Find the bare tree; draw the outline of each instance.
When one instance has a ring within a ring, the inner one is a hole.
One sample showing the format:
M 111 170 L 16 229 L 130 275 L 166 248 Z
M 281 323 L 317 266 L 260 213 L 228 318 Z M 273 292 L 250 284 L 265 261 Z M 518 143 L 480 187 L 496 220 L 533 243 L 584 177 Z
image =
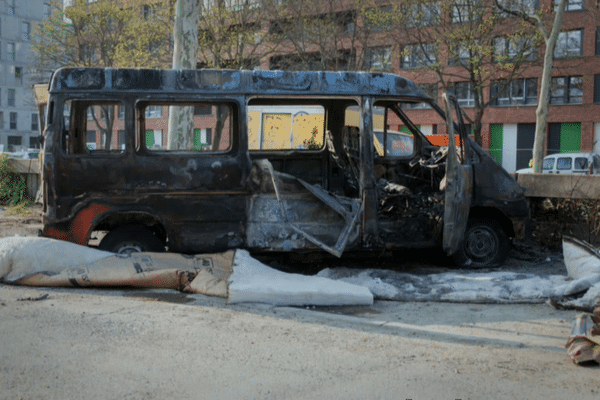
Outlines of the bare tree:
M 34 75 L 45 78 L 58 67 L 156 67 L 163 64 L 170 50 L 165 44 L 169 42 L 165 31 L 170 29 L 172 18 L 170 5 L 173 0 L 168 0 L 158 7 L 153 0 L 122 0 L 117 3 L 111 0 L 99 0 L 95 2 L 89 2 L 85 0 L 75 0 L 65 6 L 62 0 L 50 0 L 51 15 L 34 30 L 32 45 L 35 68 Z M 95 106 L 90 112 L 94 121 L 103 138 L 105 150 L 110 150 L 115 114 L 114 106 L 110 105 Z
M 268 22 L 266 18 L 268 8 L 263 7 L 260 0 L 205 0 L 201 15 L 199 35 L 199 54 L 198 61 L 200 66 L 212 68 L 250 69 L 259 67 L 262 58 L 266 57 L 274 46 L 269 40 Z
M 175 11 L 175 24 L 173 33 L 174 41 L 173 63 L 172 69 L 196 69 L 196 63 L 198 48 L 198 31 L 200 11 L 200 3 L 196 0 L 177 0 Z M 192 106 L 169 106 L 168 135 L 168 149 L 189 150 L 194 149 L 193 119 L 194 118 Z
M 368 40 L 369 32 L 363 22 L 365 8 L 360 1 L 327 0 L 323 1 L 313 0 L 286 1 L 283 5 L 269 8 L 270 30 L 270 39 L 279 45 L 272 50 L 276 53 L 272 59 L 271 68 L 289 70 L 364 70 L 364 56 L 362 52 Z
M 505 1 L 494 0 L 496 7 L 504 12 L 518 17 L 537 29 L 540 34 L 542 34 L 545 42 L 545 49 L 539 99 L 536 111 L 536 127 L 534 140 L 533 157 L 533 169 L 534 173 L 541 173 L 544 154 L 545 140 L 552 73 L 554 62 L 554 52 L 559 34 L 562 27 L 567 0 L 559 0 L 554 14 L 554 18 L 551 24 L 539 14 L 533 14 L 525 12 L 522 8 L 515 7 Z
M 519 19 L 495 11 L 490 5 L 490 0 L 460 0 L 440 1 L 420 0 L 400 1 L 393 1 L 386 9 L 377 9 L 366 16 L 382 24 L 386 22 L 390 25 L 389 36 L 397 46 L 402 68 L 408 76 L 413 75 L 417 83 L 424 75 L 429 82 L 435 76 L 438 83 L 449 92 L 466 96 L 458 100 L 474 109 L 471 120 L 475 139 L 480 144 L 482 121 L 485 111 L 503 93 L 510 89 L 512 82 L 537 59 L 537 50 L 540 40 L 536 31 Z M 483 96 L 488 90 L 491 96 Z

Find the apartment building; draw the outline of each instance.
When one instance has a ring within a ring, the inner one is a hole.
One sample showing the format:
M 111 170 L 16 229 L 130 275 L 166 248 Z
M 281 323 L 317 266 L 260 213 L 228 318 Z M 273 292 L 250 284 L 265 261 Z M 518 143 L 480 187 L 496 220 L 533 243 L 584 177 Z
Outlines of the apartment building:
M 50 12 L 50 6 L 48 0 L 0 0 L 0 148 L 4 151 L 18 151 L 26 149 L 39 147 L 39 137 L 38 113 L 35 104 L 32 91 L 31 67 L 32 65 L 31 50 L 32 31 L 35 25 L 44 19 Z

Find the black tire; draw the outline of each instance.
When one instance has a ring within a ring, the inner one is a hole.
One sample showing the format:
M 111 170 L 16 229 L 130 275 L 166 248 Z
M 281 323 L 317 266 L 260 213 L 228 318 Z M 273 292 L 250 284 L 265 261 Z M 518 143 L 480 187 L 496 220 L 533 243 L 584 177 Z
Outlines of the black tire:
M 501 265 L 506 259 L 510 246 L 508 238 L 506 234 L 496 221 L 490 220 L 471 220 L 468 224 L 465 233 L 464 238 L 458 250 L 453 256 L 455 264 L 460 267 L 476 268 L 495 267 Z
M 165 244 L 147 228 L 139 225 L 131 225 L 119 227 L 109 232 L 102 240 L 98 247 L 99 249 L 115 253 L 124 254 L 135 252 L 165 252 Z

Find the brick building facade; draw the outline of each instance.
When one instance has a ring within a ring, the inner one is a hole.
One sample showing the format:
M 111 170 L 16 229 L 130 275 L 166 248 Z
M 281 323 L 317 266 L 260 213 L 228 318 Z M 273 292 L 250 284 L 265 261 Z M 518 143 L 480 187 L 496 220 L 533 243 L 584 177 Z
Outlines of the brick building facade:
M 278 69 L 348 69 L 392 72 L 404 76 L 429 89 L 435 84 L 434 96 L 440 96 L 444 89 L 434 72 L 419 65 L 423 58 L 403 54 L 403 49 L 414 45 L 408 37 L 403 43 L 385 30 L 373 30 L 369 36 L 358 40 L 357 30 L 368 24 L 356 9 L 360 3 L 338 0 L 332 13 L 339 17 L 336 21 L 341 38 L 336 43 L 336 55 L 330 57 L 329 64 L 319 64 L 318 59 L 323 59 L 316 44 L 306 46 L 302 51 L 315 55 L 313 63 L 300 55 L 298 47 L 293 46 L 293 37 L 283 35 L 286 29 L 292 29 L 292 18 L 274 14 L 254 14 L 236 35 L 251 29 L 255 52 L 249 52 L 236 56 L 243 60 L 236 63 L 222 53 L 217 58 L 221 61 L 207 60 L 201 47 L 198 60 L 198 67 Z M 590 0 L 568 0 L 565 18 L 556 51 L 546 137 L 546 153 L 585 151 L 600 151 L 600 11 L 596 3 Z M 482 145 L 510 172 L 527 167 L 532 156 L 536 106 L 540 89 L 541 65 L 543 46 L 531 49 L 531 60 L 527 60 L 508 86 L 497 90 L 494 81 L 483 87 L 483 98 L 491 103 L 486 109 L 482 119 L 481 136 Z M 289 2 L 278 0 L 204 0 L 200 30 L 200 36 L 206 33 L 206 24 L 213 24 L 206 11 L 220 6 L 233 14 L 276 6 L 280 11 L 295 6 Z M 446 85 L 453 88 L 467 116 L 472 120 L 475 114 L 473 94 L 468 82 L 456 75 L 447 80 Z M 426 109 L 409 110 L 412 120 L 417 121 L 425 134 L 442 134 L 445 127 L 432 123 L 433 111 Z M 552 0 L 510 0 L 514 3 L 544 12 L 551 18 Z M 506 17 L 506 29 L 492 39 L 494 49 L 502 48 L 502 35 L 510 35 L 515 18 Z M 453 1 L 458 9 L 469 1 L 484 5 L 487 13 L 496 12 L 492 0 Z M 377 7 L 385 8 L 391 3 L 399 6 L 401 11 L 412 10 L 405 5 L 415 3 L 408 1 L 386 2 L 376 0 Z M 446 10 L 441 2 L 418 0 L 422 7 Z M 154 127 L 157 145 L 165 143 L 164 130 Z M 453 68 L 449 57 L 440 52 L 438 61 L 450 66 L 449 76 Z M 309 11 L 305 16 L 316 21 L 324 15 L 318 10 Z M 415 20 L 426 25 L 427 12 L 421 12 Z M 224 35 L 235 35 L 229 28 L 240 25 L 230 21 Z M 399 121 L 397 126 L 390 126 L 396 130 L 403 130 Z M 455 19 L 454 11 L 444 18 Z M 506 52 L 510 53 L 512 45 L 506 44 Z M 216 42 L 220 38 L 210 36 L 211 41 Z M 265 51 L 272 43 L 274 50 Z

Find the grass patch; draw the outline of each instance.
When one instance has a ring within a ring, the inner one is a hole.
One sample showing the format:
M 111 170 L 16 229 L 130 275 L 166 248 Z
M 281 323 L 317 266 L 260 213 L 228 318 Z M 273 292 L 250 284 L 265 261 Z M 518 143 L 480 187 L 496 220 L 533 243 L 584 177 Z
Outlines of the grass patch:
M 9 213 L 18 215 L 23 216 L 29 216 L 33 215 L 33 213 L 29 207 L 33 204 L 33 202 L 29 200 L 21 202 L 15 205 L 9 206 L 8 209 Z
M 0 156 L 0 205 L 4 205 L 15 206 L 24 203 L 28 205 L 32 203 L 32 199 L 28 198 L 27 192 L 26 177 L 15 173 L 11 165 L 11 161 L 6 153 Z

